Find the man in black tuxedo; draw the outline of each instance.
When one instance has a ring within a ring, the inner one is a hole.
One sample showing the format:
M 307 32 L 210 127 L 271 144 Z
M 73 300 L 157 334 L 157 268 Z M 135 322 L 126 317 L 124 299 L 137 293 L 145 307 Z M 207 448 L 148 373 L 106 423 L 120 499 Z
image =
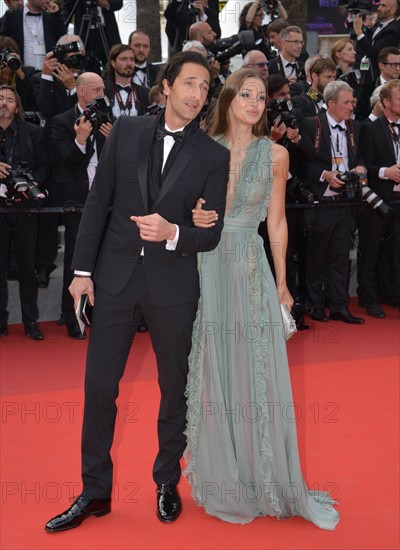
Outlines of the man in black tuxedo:
M 84 205 L 96 171 L 98 160 L 106 138 L 112 127 L 111 123 L 104 123 L 98 128 L 83 116 L 88 104 L 94 99 L 104 95 L 104 84 L 100 76 L 94 73 L 87 72 L 79 76 L 76 82 L 76 86 L 78 102 L 76 106 L 52 119 L 52 132 L 51 136 L 57 155 L 56 159 L 58 167 L 54 175 L 54 186 L 59 186 L 62 204 L 81 207 Z M 62 297 L 62 311 L 65 317 L 68 333 L 71 338 L 79 339 L 83 337 L 76 320 L 73 301 L 68 289 L 73 277 L 73 272 L 71 267 L 76 238 L 81 217 L 81 213 L 72 211 L 64 214 L 65 236 L 64 271 Z
M 400 204 L 392 204 L 392 210 L 384 214 L 364 203 L 358 215 L 359 244 L 358 251 L 359 254 L 357 275 L 359 288 L 358 292 L 361 303 L 371 317 L 384 318 L 385 314 L 380 305 L 382 301 L 398 308 L 400 304 L 400 225 L 399 221 L 400 211 Z M 400 198 L 400 156 L 399 135 L 400 113 L 400 80 L 391 80 L 380 89 L 380 98 L 384 111 L 373 123 L 363 125 L 362 134 L 361 149 L 367 164 L 369 186 L 378 196 L 386 201 Z M 389 260 L 385 266 L 384 280 L 385 284 L 379 284 L 378 276 L 384 252 Z
M 89 21 L 83 20 L 86 13 L 86 4 L 84 0 L 80 0 L 77 4 L 74 16 L 74 34 L 80 35 L 85 42 L 86 51 L 89 58 L 88 70 L 94 70 L 98 72 L 102 66 L 104 67 L 107 61 L 108 53 L 103 46 L 100 35 L 100 26 L 104 33 L 106 41 L 106 45 L 110 50 L 113 45 L 121 43 L 118 25 L 114 13 L 123 7 L 123 0 L 97 0 L 97 6 L 91 7 L 87 13 L 94 16 L 98 28 L 94 29 L 91 25 L 89 30 Z M 62 5 L 61 12 L 64 21 L 67 21 L 75 5 L 76 0 L 64 0 Z
M 335 80 L 336 76 L 336 67 L 334 62 L 330 59 L 318 59 L 313 65 L 310 70 L 311 84 L 310 88 L 299 95 L 294 96 L 292 101 L 294 106 L 302 111 L 304 117 L 314 117 L 319 113 L 324 106 L 323 94 L 324 90 L 329 83 Z
M 22 193 L 16 193 L 21 196 L 22 202 L 13 203 L 12 207 L 21 206 L 22 213 L 0 214 L 0 336 L 7 336 L 7 306 L 8 297 L 7 288 L 7 270 L 11 241 L 13 241 L 17 265 L 22 317 L 25 333 L 35 340 L 43 340 L 44 336 L 37 322 L 39 315 L 37 299 L 38 293 L 35 277 L 35 237 L 37 225 L 37 215 L 23 212 L 25 205 L 32 206 Z M 24 121 L 21 100 L 13 87 L 8 85 L 1 85 L 0 90 L 0 206 L 4 207 L 9 204 L 10 198 L 9 190 L 4 183 L 9 176 L 11 170 L 19 167 L 21 162 L 27 163 L 27 167 L 38 184 L 44 184 L 48 175 L 48 162 L 44 137 L 42 128 Z
M 359 125 L 351 120 L 353 109 L 353 90 L 346 82 L 334 81 L 327 85 L 324 92 L 324 99 L 328 111 L 314 118 L 305 118 L 301 136 L 309 145 L 309 157 L 305 165 L 306 182 L 317 201 L 328 203 L 330 207 L 308 209 L 305 214 L 308 237 L 306 257 L 306 282 L 312 308 L 311 317 L 317 321 L 328 321 L 324 308 L 325 296 L 329 297 L 330 319 L 343 321 L 347 323 L 358 324 L 364 323 L 364 319 L 355 317 L 348 311 L 348 286 L 349 258 L 353 220 L 353 207 L 340 207 L 340 200 L 347 200 L 343 190 L 344 183 L 339 179 L 341 173 L 350 171 L 365 172 L 359 153 Z
M 115 119 L 122 115 L 127 116 L 139 116 L 145 114 L 149 105 L 148 88 L 134 83 L 133 79 L 135 63 L 134 53 L 129 45 L 119 44 L 112 47 L 109 57 L 108 66 L 108 79 L 104 81 L 105 87 L 105 95 L 109 98 L 112 111 Z
M 303 34 L 301 28 L 297 26 L 290 26 L 282 30 L 281 37 L 282 50 L 276 57 L 271 60 L 269 68 L 269 74 L 280 74 L 288 78 L 291 83 L 296 82 L 298 78 L 304 74 L 304 63 L 299 59 L 304 43 Z
M 26 5 L 22 8 L 6 12 L 3 19 L 0 34 L 12 37 L 17 43 L 22 54 L 24 65 L 31 66 L 38 70 L 41 70 L 45 54 L 51 50 L 55 45 L 57 41 L 66 31 L 66 27 L 61 17 L 58 5 L 53 0 L 27 0 Z
M 151 46 L 150 37 L 146 31 L 142 29 L 137 29 L 130 34 L 128 41 L 128 43 L 134 53 L 134 57 L 135 65 L 133 82 L 139 85 L 151 88 L 156 82 L 157 75 L 160 69 L 160 65 L 155 65 L 147 61 L 150 54 Z
M 157 488 L 157 515 L 160 521 L 172 522 L 180 515 L 181 506 L 177 488 L 181 472 L 179 462 L 186 444 L 185 431 L 187 406 L 185 394 L 192 329 L 199 296 L 199 282 L 196 253 L 214 249 L 219 241 L 223 223 L 229 167 L 229 152 L 199 129 L 196 119 L 206 99 L 211 77 L 207 60 L 196 52 L 181 52 L 172 57 L 163 68 L 160 76 L 163 93 L 167 96 L 166 112 L 157 117 L 119 117 L 104 148 L 94 183 L 87 200 L 79 231 L 73 264 L 76 276 L 70 288 L 76 302 L 86 293 L 91 302 L 95 301 L 87 361 L 85 388 L 85 409 L 82 438 L 83 492 L 69 510 L 46 523 L 46 531 L 54 532 L 78 526 L 90 515 L 104 515 L 111 511 L 112 463 L 110 455 L 116 416 L 115 399 L 135 332 L 143 311 L 148 325 L 157 360 L 161 399 L 158 422 L 159 451 L 154 464 L 153 475 Z M 214 227 L 205 230 L 193 227 L 192 211 L 199 197 L 204 197 L 209 208 L 217 211 L 219 217 Z M 95 294 L 91 274 L 96 284 Z

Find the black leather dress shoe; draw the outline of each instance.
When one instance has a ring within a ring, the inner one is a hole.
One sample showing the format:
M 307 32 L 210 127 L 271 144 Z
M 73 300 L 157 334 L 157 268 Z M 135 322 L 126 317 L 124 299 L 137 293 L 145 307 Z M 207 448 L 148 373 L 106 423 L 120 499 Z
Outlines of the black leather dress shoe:
M 4 337 L 8 335 L 8 328 L 6 323 L 0 323 L 0 337 Z
M 162 484 L 157 486 L 156 492 L 157 494 L 157 511 L 156 513 L 159 520 L 167 523 L 175 521 L 179 516 L 182 510 L 181 500 L 178 493 L 176 485 Z
M 368 306 L 367 305 L 366 310 L 368 315 L 375 318 L 385 318 L 385 314 L 381 307 L 377 304 L 372 304 Z
M 47 269 L 39 269 L 36 273 L 36 280 L 38 288 L 48 288 L 49 284 L 50 275 Z
M 111 498 L 97 499 L 91 499 L 83 493 L 74 502 L 70 508 L 61 514 L 49 520 L 45 526 L 45 530 L 50 533 L 62 531 L 77 527 L 87 518 L 92 515 L 100 517 L 111 512 Z
M 311 318 L 316 321 L 323 322 L 327 322 L 328 320 L 328 318 L 323 308 L 320 309 L 314 309 L 310 315 Z
M 25 335 L 28 335 L 31 339 L 39 341 L 44 339 L 44 334 L 41 330 L 39 326 L 36 322 L 30 322 L 32 323 L 24 324 L 24 331 Z
M 80 328 L 77 324 L 71 325 L 67 325 L 67 331 L 70 338 L 79 340 L 87 338 L 86 334 L 81 332 Z
M 362 318 L 355 317 L 347 310 L 349 309 L 344 309 L 337 312 L 331 312 L 330 317 L 331 320 L 335 320 L 342 321 L 349 324 L 363 324 L 366 320 Z

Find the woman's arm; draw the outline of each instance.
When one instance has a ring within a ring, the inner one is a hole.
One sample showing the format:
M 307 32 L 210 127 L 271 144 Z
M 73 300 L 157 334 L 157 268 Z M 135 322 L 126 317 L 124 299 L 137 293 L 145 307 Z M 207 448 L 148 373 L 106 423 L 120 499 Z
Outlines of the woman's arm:
M 288 176 L 289 158 L 287 150 L 280 145 L 274 144 L 272 147 L 272 162 L 273 188 L 267 215 L 267 226 L 272 255 L 274 263 L 279 301 L 282 303 L 286 303 L 290 310 L 293 304 L 293 299 L 288 290 L 286 280 L 286 258 L 288 235 L 287 225 L 285 211 L 285 201 L 286 181 Z
M 254 17 L 256 13 L 259 8 L 260 2 L 260 0 L 255 0 L 252 5 L 249 9 L 245 18 L 246 24 L 247 29 L 250 29 L 252 25 Z

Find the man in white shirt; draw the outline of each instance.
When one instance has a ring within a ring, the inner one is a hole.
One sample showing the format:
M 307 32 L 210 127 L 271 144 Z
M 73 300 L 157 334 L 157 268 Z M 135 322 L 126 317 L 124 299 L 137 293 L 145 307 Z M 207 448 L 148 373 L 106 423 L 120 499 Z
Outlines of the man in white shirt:
M 288 78 L 291 83 L 295 82 L 304 69 L 304 64 L 298 60 L 300 56 L 304 42 L 303 34 L 301 28 L 297 26 L 290 26 L 281 31 L 281 42 L 282 48 L 280 54 L 271 61 L 269 69 L 269 74 L 281 74 L 287 78 Z

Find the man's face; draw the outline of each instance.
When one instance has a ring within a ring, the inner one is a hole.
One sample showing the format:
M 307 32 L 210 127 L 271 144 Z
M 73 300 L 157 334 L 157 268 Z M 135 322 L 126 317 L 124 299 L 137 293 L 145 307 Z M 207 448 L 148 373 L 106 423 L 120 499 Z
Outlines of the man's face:
M 246 65 L 246 67 L 255 69 L 259 71 L 260 75 L 263 79 L 267 78 L 269 74 L 268 65 L 268 61 L 265 55 L 261 52 L 255 52 L 251 54 L 250 59 Z
M 18 111 L 16 99 L 14 92 L 10 90 L 5 89 L 0 91 L 0 124 L 4 121 L 8 124 L 14 119 L 15 115 Z
M 282 52 L 285 58 L 288 58 L 288 60 L 299 57 L 300 56 L 303 44 L 303 37 L 301 33 L 290 32 L 286 40 L 282 40 Z
M 378 6 L 377 11 L 379 21 L 384 22 L 390 20 L 395 17 L 397 9 L 397 0 L 382 0 Z
M 133 51 L 127 50 L 118 55 L 116 59 L 111 61 L 111 64 L 114 69 L 116 74 L 122 77 L 126 78 L 132 76 L 134 72 L 135 63 L 135 59 Z
M 343 90 L 339 92 L 338 98 L 336 101 L 330 100 L 328 102 L 328 113 L 338 122 L 350 119 L 353 111 L 353 93 L 350 91 Z
M 273 32 L 269 32 L 269 38 L 271 46 L 273 46 L 278 50 L 280 51 L 282 47 L 280 33 L 275 32 L 271 31 Z
M 400 88 L 399 87 L 392 89 L 391 98 L 389 99 L 383 99 L 384 105 L 384 113 L 392 119 L 400 118 Z
M 134 53 L 134 59 L 136 63 L 140 65 L 146 62 L 150 52 L 150 38 L 146 34 L 142 33 L 135 33 L 132 37 L 129 45 L 132 49 Z
M 207 97 L 209 87 L 210 79 L 209 73 L 205 67 L 196 63 L 185 63 L 182 67 L 180 72 L 171 87 L 165 78 L 163 82 L 163 91 L 167 98 L 167 102 L 165 114 L 169 121 L 175 125 L 174 129 L 185 126 L 197 117 L 201 110 Z
M 24 4 L 23 0 L 4 0 L 6 5 L 7 5 L 8 9 L 12 11 L 13 10 L 20 8 L 22 8 Z
M 336 75 L 335 71 L 330 70 L 326 70 L 319 74 L 312 73 L 313 88 L 322 95 L 324 90 L 328 84 L 336 79 Z
M 270 97 L 270 99 L 291 99 L 289 84 L 287 84 L 287 83 L 283 85 L 283 87 L 275 92 Z
M 387 61 L 383 63 L 379 63 L 379 68 L 382 76 L 384 80 L 388 81 L 394 79 L 398 79 L 400 75 L 400 55 L 390 54 L 387 57 Z
M 85 109 L 87 105 L 97 97 L 103 97 L 105 88 L 103 80 L 97 75 L 92 75 L 86 82 L 85 84 L 82 84 L 77 87 L 79 102 L 81 108 Z
M 211 44 L 215 43 L 217 35 L 212 29 L 210 25 L 208 23 L 204 23 L 204 25 L 202 28 L 201 40 L 204 45 L 207 49 L 210 45 Z

